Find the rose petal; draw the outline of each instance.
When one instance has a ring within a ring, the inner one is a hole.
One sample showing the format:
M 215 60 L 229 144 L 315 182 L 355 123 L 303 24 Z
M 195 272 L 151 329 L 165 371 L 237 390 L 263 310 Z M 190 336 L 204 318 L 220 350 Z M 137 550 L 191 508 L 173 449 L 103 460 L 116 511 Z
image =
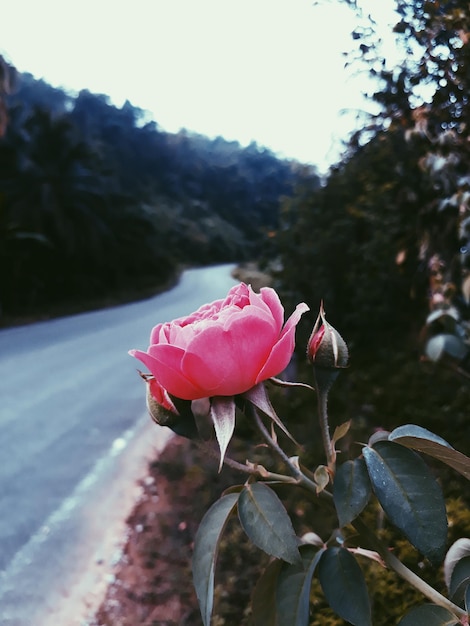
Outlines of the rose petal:
M 286 368 L 289 363 L 292 356 L 294 347 L 293 346 L 294 341 L 290 334 L 288 334 L 283 336 L 279 342 L 273 347 L 271 352 L 263 367 L 260 371 L 256 379 L 256 384 L 279 374 Z
M 167 324 L 157 324 L 152 330 L 150 334 L 150 345 L 159 343 L 163 341 L 163 342 L 167 343 L 167 337 L 165 331 Z
M 164 344 L 154 346 L 150 346 L 148 353 L 136 351 L 134 355 L 147 365 L 150 371 L 159 382 L 170 394 L 182 399 L 190 400 L 201 397 L 201 391 L 198 385 L 193 381 L 185 377 L 181 369 L 181 362 L 184 355 L 184 351 L 177 347 Z
M 280 340 L 274 345 L 268 358 L 265 363 L 264 367 L 260 371 L 256 379 L 257 383 L 277 375 L 286 368 L 292 356 L 295 346 L 295 332 L 296 326 L 302 314 L 310 308 L 306 304 L 302 303 L 297 306 L 295 311 L 289 318 L 282 332 Z
M 155 360 L 146 352 L 141 351 L 133 349 L 128 351 L 129 354 L 142 362 L 152 374 L 155 378 L 154 370 L 156 366 Z
M 249 304 L 265 312 L 273 321 L 278 330 L 279 331 L 282 326 L 283 320 L 283 314 L 280 321 L 280 322 L 274 317 L 267 302 L 265 302 L 261 295 L 253 291 L 250 285 L 249 288 Z
M 203 395 L 209 396 L 220 395 L 233 395 L 249 387 L 254 375 L 243 364 L 236 353 L 236 346 L 232 345 L 230 334 L 225 332 L 219 327 L 213 327 L 200 336 L 195 338 L 184 358 L 182 364 L 182 368 L 184 375 L 192 380 L 197 380 L 200 387 L 206 391 Z
M 248 287 L 245 283 L 241 283 L 231 288 L 225 299 L 222 303 L 221 308 L 223 308 L 226 306 L 236 306 L 239 308 L 243 308 L 249 304 L 249 291 Z
M 282 305 L 278 295 L 274 289 L 268 287 L 260 289 L 260 295 L 261 299 L 265 302 L 274 318 L 276 322 L 278 331 L 279 332 L 281 331 L 284 320 L 284 308 Z
M 197 380 L 199 386 L 211 393 L 205 395 L 232 395 L 243 392 L 255 384 L 256 377 L 266 360 L 276 339 L 271 318 L 263 311 L 250 306 L 243 309 L 251 308 L 250 315 L 231 318 L 228 328 L 222 328 L 217 325 L 205 328 L 205 332 L 195 336 L 187 348 L 187 354 L 183 360 L 182 366 L 184 375 L 192 380 Z M 189 359 L 189 354 L 199 357 L 198 359 Z

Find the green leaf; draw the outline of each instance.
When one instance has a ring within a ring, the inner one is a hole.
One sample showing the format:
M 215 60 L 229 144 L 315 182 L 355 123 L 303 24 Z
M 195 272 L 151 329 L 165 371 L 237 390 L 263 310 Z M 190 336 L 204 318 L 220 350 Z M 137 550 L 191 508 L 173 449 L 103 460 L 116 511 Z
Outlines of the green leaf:
M 458 626 L 460 623 L 457 617 L 445 608 L 437 605 L 430 604 L 426 604 L 414 608 L 400 620 L 398 626 Z
M 378 430 L 373 433 L 370 437 L 368 441 L 368 445 L 369 447 L 373 447 L 378 441 L 388 441 L 389 437 L 389 432 L 385 430 Z
M 443 567 L 444 573 L 444 578 L 448 589 L 450 589 L 450 583 L 453 570 L 458 561 L 465 557 L 470 556 L 470 538 L 458 538 L 451 546 L 448 550 L 445 558 Z
M 401 438 L 409 438 L 421 440 L 423 445 L 426 441 L 429 444 L 439 444 L 448 448 L 452 448 L 452 446 L 445 440 L 439 436 L 425 428 L 417 425 L 408 424 L 395 428 L 389 435 L 389 439 L 395 441 Z
M 332 547 L 323 552 L 319 565 L 319 580 L 327 601 L 329 605 L 337 615 L 355 626 L 372 626 L 371 615 L 371 610 L 368 593 L 363 573 L 355 558 L 346 549 L 338 547 Z
M 309 619 L 310 609 L 310 592 L 312 579 L 315 569 L 319 562 L 324 550 L 318 550 L 312 546 L 302 546 L 301 549 L 302 562 L 293 564 L 284 563 L 280 572 L 277 583 L 276 601 L 277 611 L 277 626 L 289 624 L 289 626 L 308 626 L 310 621 Z
M 429 339 L 425 347 L 425 352 L 428 358 L 433 362 L 437 362 L 447 355 L 459 361 L 464 359 L 468 352 L 465 344 L 462 339 L 455 335 L 446 333 L 442 333 L 434 336 Z
M 314 476 L 314 481 L 317 485 L 316 489 L 316 493 L 319 494 L 326 488 L 330 481 L 330 475 L 326 466 L 320 465 L 315 469 Z
M 359 515 L 368 503 L 371 493 L 371 485 L 364 460 L 362 459 L 356 459 L 353 461 L 348 461 L 339 466 L 334 480 L 333 491 L 334 502 L 339 520 L 340 527 L 347 525 Z
M 256 585 L 253 593 L 251 606 L 253 626 L 278 626 L 277 620 L 276 603 L 276 592 L 278 577 L 284 561 L 276 559 L 269 564 L 259 579 Z
M 451 577 L 449 593 L 452 601 L 459 605 L 464 603 L 465 595 L 470 584 L 470 556 L 467 556 L 458 561 L 453 569 Z
M 222 492 L 222 496 L 224 496 L 230 494 L 238 494 L 244 489 L 245 485 L 244 484 L 240 484 L 238 485 L 232 485 L 230 486 Z
M 238 498 L 238 494 L 229 494 L 221 498 L 210 507 L 203 518 L 196 534 L 192 562 L 192 569 L 194 585 L 200 608 L 204 626 L 210 625 L 213 604 L 214 574 L 215 566 L 220 538 L 228 520 L 236 505 Z
M 362 450 L 374 492 L 391 522 L 401 530 L 415 547 L 434 564 L 440 563 L 444 556 L 447 533 L 447 523 L 445 501 L 441 490 L 427 466 L 419 455 L 408 449 L 390 441 L 378 441 L 373 448 L 366 447 Z
M 404 446 L 420 451 L 433 457 L 448 465 L 461 474 L 470 481 L 470 458 L 461 453 L 456 450 L 445 440 L 424 428 L 414 425 L 405 425 L 396 429 L 389 435 L 389 439 Z
M 294 563 L 300 560 L 300 554 L 298 548 L 298 540 L 293 529 L 291 521 L 283 504 L 273 490 L 263 483 L 248 484 L 240 495 L 238 505 L 238 513 L 241 524 L 245 532 L 252 542 L 268 554 L 284 560 L 290 563 Z
M 351 420 L 348 421 L 336 427 L 332 438 L 332 445 L 335 445 L 341 438 L 345 437 L 349 430 L 350 430 L 351 424 Z
M 233 434 L 235 423 L 235 402 L 233 397 L 229 396 L 215 396 L 211 398 L 211 417 L 213 422 L 217 440 L 218 441 L 221 455 L 219 466 L 219 473 L 221 471 L 226 450 Z

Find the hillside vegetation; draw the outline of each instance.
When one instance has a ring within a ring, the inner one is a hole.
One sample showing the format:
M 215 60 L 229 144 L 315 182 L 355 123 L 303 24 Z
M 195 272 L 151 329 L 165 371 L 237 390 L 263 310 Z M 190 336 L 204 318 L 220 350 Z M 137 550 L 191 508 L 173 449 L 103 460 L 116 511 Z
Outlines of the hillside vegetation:
M 306 175 L 317 181 L 316 173 L 295 163 L 279 159 L 273 153 L 253 143 L 246 147 L 219 137 L 214 139 L 184 131 L 174 134 L 163 132 L 148 114 L 127 102 L 120 108 L 113 105 L 106 96 L 84 91 L 71 95 L 27 74 L 18 74 L 3 61 L 0 88 L 3 93 L 0 152 L 0 320 L 11 316 L 50 312 L 56 307 L 72 303 L 83 306 L 106 297 L 136 297 L 144 290 L 166 286 L 181 266 L 247 260 L 258 254 L 278 226 L 280 198 L 292 193 L 295 182 Z

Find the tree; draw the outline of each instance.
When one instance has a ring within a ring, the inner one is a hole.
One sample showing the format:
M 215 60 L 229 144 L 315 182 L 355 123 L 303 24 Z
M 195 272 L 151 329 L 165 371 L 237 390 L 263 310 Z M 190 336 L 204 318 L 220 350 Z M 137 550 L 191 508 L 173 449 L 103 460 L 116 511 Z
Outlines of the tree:
M 11 305 L 11 298 L 18 298 L 24 302 L 36 303 L 42 301 L 53 302 L 70 294 L 76 286 L 74 279 L 78 275 L 74 267 L 84 263 L 89 267 L 100 268 L 107 249 L 106 241 L 110 235 L 107 223 L 107 196 L 98 173 L 95 156 L 79 138 L 75 128 L 66 117 L 55 117 L 43 109 L 36 108 L 23 120 L 23 110 L 19 107 L 11 111 L 12 120 L 5 139 L 0 148 L 1 175 L 0 184 L 3 200 L 4 220 L 15 230 L 24 234 L 16 237 L 15 254 L 10 250 L 11 262 L 14 267 L 12 283 L 3 298 Z M 18 283 L 22 285 L 21 294 L 18 294 Z M 93 283 L 93 271 L 88 278 Z
M 285 289 L 297 289 L 297 297 L 324 298 L 329 311 L 351 336 L 415 331 L 424 324 L 430 307 L 459 305 L 461 317 L 468 317 L 468 306 L 461 288 L 469 269 L 466 226 L 470 208 L 470 156 L 467 138 L 469 77 L 466 2 L 404 2 L 398 1 L 395 32 L 403 53 L 403 63 L 395 67 L 382 55 L 374 23 L 362 14 L 352 37 L 358 48 L 351 56 L 350 63 L 361 60 L 375 81 L 376 89 L 373 97 L 380 106 L 352 136 L 346 147 L 343 161 L 333 167 L 322 190 L 302 190 L 283 208 L 295 241 L 286 234 L 282 238 Z M 304 268 L 304 278 L 288 270 L 290 266 Z

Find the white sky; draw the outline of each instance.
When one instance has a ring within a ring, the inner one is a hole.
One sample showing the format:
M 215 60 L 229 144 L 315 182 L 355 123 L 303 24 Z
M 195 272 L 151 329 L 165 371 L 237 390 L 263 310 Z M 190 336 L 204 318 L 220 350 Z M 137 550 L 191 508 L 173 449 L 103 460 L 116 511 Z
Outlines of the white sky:
M 353 122 L 339 119 L 341 108 L 364 108 L 360 92 L 363 85 L 358 79 L 348 79 L 341 53 L 351 48 L 350 32 L 354 26 L 353 13 L 345 6 L 335 2 L 314 7 L 313 0 L 95 0 L 14 0 L 2 9 L 0 23 L 0 52 L 20 71 L 27 71 L 53 85 L 76 91 L 86 88 L 93 92 L 107 94 L 119 107 L 126 98 L 134 105 L 149 111 L 162 129 L 173 132 L 183 128 L 213 137 L 218 135 L 246 144 L 253 140 L 282 156 L 316 164 L 323 170 L 338 154 L 331 144 L 339 137 L 343 137 Z M 374 15 L 386 23 L 394 20 L 391 11 L 392 0 L 369 0 Z

